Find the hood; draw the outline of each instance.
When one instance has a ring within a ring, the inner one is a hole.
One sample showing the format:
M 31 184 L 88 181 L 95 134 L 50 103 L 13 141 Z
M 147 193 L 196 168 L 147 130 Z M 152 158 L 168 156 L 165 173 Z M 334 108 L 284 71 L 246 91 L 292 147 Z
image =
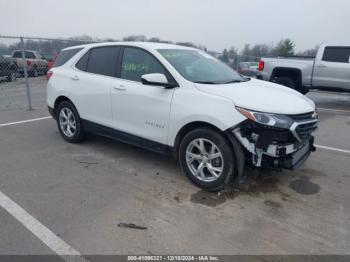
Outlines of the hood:
M 315 105 L 313 101 L 296 91 L 286 87 L 269 82 L 253 79 L 245 82 L 219 85 L 199 84 L 195 84 L 198 89 L 203 92 L 212 94 L 231 99 L 236 106 L 260 112 L 286 114 L 300 114 L 310 112 L 315 110 Z

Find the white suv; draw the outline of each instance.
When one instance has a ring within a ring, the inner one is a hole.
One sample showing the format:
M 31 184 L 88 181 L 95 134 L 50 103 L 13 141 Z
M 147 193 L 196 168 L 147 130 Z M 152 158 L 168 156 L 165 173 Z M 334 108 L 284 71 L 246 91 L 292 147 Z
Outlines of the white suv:
M 182 170 L 195 184 L 206 190 L 215 191 L 223 189 L 227 185 L 241 179 L 245 165 L 262 166 L 293 169 L 301 165 L 314 149 L 312 132 L 316 129 L 318 121 L 314 103 L 306 97 L 293 90 L 271 83 L 243 77 L 224 64 L 201 50 L 169 44 L 153 43 L 122 42 L 85 45 L 63 49 L 57 59 L 54 68 L 48 72 L 48 84 L 47 101 L 50 112 L 57 121 L 58 129 L 65 140 L 72 143 L 80 142 L 87 132 L 92 132 L 160 153 L 173 155 L 179 160 Z

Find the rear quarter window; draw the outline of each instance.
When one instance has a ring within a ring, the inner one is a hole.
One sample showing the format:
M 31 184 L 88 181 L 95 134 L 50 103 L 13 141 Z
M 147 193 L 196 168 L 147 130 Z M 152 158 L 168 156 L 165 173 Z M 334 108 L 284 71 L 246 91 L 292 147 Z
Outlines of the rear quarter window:
M 76 48 L 74 49 L 64 50 L 60 52 L 60 53 L 57 57 L 54 63 L 53 67 L 58 67 L 63 65 L 69 60 L 76 54 L 83 49 L 81 48 Z

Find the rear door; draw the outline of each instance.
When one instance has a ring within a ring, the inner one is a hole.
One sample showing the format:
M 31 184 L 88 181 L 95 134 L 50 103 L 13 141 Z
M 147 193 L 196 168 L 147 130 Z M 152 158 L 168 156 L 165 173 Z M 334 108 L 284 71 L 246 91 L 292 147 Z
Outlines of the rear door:
M 324 48 L 323 56 L 318 59 L 316 59 L 314 69 L 312 85 L 315 87 L 329 87 L 349 89 L 350 87 L 350 47 L 343 47 L 329 46 Z
M 111 100 L 110 96 L 112 80 L 115 78 L 117 70 L 116 69 L 120 47 L 116 46 L 104 46 L 90 49 L 77 63 L 75 66 L 78 69 L 72 71 L 70 80 L 74 89 L 73 94 L 78 111 L 82 119 L 113 128 L 113 121 L 111 109 Z

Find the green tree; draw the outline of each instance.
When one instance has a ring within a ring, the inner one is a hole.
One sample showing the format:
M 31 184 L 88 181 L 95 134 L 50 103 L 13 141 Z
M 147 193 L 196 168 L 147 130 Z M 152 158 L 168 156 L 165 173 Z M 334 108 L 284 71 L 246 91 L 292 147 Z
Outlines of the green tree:
M 241 55 L 245 56 L 249 56 L 251 55 L 251 51 L 250 46 L 249 44 L 245 44 L 245 45 L 242 51 L 241 50 Z
M 228 49 L 227 51 L 226 47 L 223 51 L 222 55 L 218 58 L 225 63 L 228 63 L 229 61 Z
M 291 39 L 287 38 L 288 39 L 281 39 L 279 43 L 277 45 L 275 49 L 276 51 L 276 55 L 283 56 L 289 56 L 294 55 L 294 50 L 295 44 Z

